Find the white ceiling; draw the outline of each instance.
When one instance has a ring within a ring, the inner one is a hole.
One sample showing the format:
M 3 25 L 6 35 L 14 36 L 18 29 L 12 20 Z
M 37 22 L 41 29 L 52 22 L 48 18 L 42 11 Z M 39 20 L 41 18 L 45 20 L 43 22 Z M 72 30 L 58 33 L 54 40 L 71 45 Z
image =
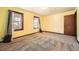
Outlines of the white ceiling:
M 67 11 L 74 10 L 76 8 L 74 7 L 19 7 L 21 8 L 29 11 L 34 12 L 40 15 L 49 15 L 58 13 Z

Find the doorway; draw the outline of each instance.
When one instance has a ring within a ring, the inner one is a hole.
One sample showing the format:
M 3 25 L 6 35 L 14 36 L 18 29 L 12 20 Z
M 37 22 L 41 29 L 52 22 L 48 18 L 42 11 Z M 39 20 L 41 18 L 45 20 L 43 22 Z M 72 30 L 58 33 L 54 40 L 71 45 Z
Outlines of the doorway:
M 76 36 L 76 12 L 75 14 L 69 15 L 64 16 L 64 33 L 65 35 Z

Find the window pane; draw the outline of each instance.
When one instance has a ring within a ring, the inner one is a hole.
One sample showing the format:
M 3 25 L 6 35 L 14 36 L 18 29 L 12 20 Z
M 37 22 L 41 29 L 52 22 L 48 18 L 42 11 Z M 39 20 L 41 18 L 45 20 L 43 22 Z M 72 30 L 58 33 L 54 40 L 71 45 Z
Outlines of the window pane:
M 33 25 L 34 28 L 39 28 L 39 18 L 35 17 L 37 18 L 34 18 Z
M 23 22 L 22 14 L 21 14 L 17 12 L 13 12 L 11 13 L 12 15 L 12 30 L 16 30 L 23 29 L 22 23 L 23 25 L 22 21 Z

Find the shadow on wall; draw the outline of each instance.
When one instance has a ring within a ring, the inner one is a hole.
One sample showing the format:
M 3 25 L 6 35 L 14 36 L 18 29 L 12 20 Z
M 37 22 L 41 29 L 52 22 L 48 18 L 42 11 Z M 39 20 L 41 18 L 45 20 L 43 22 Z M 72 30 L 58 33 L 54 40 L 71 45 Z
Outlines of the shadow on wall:
M 3 39 L 3 41 L 4 43 L 11 42 L 12 34 L 12 21 L 11 17 L 11 13 L 8 9 L 8 19 L 7 26 L 6 30 L 7 30 L 6 34 Z
M 3 9 L 1 6 L 0 11 L 0 28 L 1 26 L 0 31 L 0 41 L 3 42 L 10 42 L 12 34 L 11 32 L 11 35 L 9 35 L 10 33 L 8 32 L 12 30 L 12 28 L 9 28 L 13 26 L 11 25 L 12 23 L 9 18 L 9 14 L 8 9 L 7 10 L 4 6 Z

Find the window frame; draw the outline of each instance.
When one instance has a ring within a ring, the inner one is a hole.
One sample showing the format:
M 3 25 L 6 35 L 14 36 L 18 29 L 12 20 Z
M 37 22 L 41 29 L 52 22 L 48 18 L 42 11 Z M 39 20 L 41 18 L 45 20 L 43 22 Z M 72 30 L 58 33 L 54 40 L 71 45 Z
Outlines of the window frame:
M 21 24 L 21 28 L 17 29 L 13 29 L 13 31 L 19 31 L 24 30 L 24 24 L 23 26 L 24 22 L 24 14 L 23 13 L 11 10 L 7 10 L 9 11 L 9 20 L 12 20 L 12 29 L 13 27 L 13 21 L 12 16 L 13 14 L 12 13 L 18 14 L 21 15 L 21 22 L 22 20 Z M 18 20 L 18 22 L 19 22 L 19 21 Z
M 36 29 L 40 29 L 41 28 L 40 21 L 40 17 L 36 16 L 33 17 L 33 28 Z M 34 26 L 34 21 L 35 19 L 34 18 L 38 18 L 39 26 L 35 27 Z

